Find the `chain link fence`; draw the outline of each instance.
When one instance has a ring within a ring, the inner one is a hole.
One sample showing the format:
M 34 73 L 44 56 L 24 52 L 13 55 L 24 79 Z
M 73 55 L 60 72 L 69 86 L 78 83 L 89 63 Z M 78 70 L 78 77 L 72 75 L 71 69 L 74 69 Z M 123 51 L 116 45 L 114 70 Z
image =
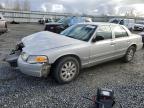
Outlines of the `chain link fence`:
M 1 14 L 5 17 L 8 22 L 14 21 L 19 22 L 27 22 L 25 23 L 39 22 L 37 21 L 43 18 L 51 18 L 55 19 L 69 16 L 82 16 L 89 17 L 93 19 L 93 21 L 98 22 L 106 22 L 110 20 L 108 19 L 115 18 L 130 18 L 135 19 L 136 23 L 138 21 L 144 21 L 144 18 L 142 17 L 135 17 L 119 16 L 102 16 L 86 15 L 73 14 L 69 13 L 60 13 L 44 12 L 34 11 L 30 12 L 26 11 L 19 11 L 5 10 L 1 10 L 0 8 L 0 14 Z

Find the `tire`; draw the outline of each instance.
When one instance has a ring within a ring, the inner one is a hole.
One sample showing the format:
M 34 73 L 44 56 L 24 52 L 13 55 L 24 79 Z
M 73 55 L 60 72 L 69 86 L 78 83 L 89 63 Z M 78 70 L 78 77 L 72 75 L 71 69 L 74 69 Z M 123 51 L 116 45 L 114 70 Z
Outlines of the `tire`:
M 79 73 L 80 69 L 80 65 L 77 59 L 73 57 L 66 57 L 62 58 L 55 63 L 53 68 L 53 72 L 52 74 L 55 79 L 58 83 L 63 84 L 69 83 L 77 77 Z
M 127 63 L 128 62 L 132 61 L 134 57 L 136 51 L 136 47 L 132 46 L 130 46 L 127 51 L 124 57 L 123 56 L 123 61 Z

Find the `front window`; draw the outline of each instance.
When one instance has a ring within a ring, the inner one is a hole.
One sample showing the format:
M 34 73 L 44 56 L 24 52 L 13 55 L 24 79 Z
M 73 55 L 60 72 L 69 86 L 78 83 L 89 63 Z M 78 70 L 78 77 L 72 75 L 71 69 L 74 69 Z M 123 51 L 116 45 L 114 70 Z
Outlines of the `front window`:
M 84 41 L 89 41 L 89 40 L 93 34 L 97 27 L 96 25 L 88 25 L 81 24 L 74 26 L 70 27 L 62 32 L 61 34 L 66 36 L 72 38 Z
M 100 36 L 104 39 L 102 40 L 111 39 L 112 39 L 112 33 L 111 29 L 109 25 L 101 25 L 103 26 L 99 26 L 97 29 L 96 35 L 97 37 Z

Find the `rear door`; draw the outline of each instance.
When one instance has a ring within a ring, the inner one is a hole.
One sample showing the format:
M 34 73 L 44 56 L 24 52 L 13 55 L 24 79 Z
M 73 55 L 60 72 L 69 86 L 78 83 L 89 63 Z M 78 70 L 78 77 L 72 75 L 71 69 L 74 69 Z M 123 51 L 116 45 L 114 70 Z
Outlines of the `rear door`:
M 115 48 L 115 54 L 119 56 L 120 55 L 121 55 L 125 54 L 127 49 L 128 49 L 130 43 L 129 34 L 127 32 L 122 26 L 118 25 L 112 25 L 111 28 L 112 26 L 113 33 L 115 40 L 114 38 Z

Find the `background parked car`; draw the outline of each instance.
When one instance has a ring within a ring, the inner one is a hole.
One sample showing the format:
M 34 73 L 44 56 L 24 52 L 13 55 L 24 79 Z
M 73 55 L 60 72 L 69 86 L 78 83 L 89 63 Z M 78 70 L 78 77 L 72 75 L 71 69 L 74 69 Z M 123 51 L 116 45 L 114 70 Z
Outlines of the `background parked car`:
M 133 19 L 126 19 L 116 18 L 112 18 L 114 19 L 110 19 L 109 22 L 112 23 L 118 24 L 126 26 L 129 30 L 134 30 L 135 20 Z
M 50 23 L 46 23 L 45 26 L 44 30 L 46 31 L 50 31 L 55 33 L 59 33 L 69 27 L 75 24 L 79 23 L 88 22 L 92 22 L 92 19 L 87 17 L 78 17 L 72 16 L 74 17 L 67 17 L 63 18 L 56 22 Z
M 45 18 L 38 20 L 39 25 L 40 24 L 43 24 L 51 22 L 53 22 L 55 21 L 51 18 Z
M 5 19 L 1 13 L 0 16 L 0 33 L 6 32 L 7 30 L 7 23 Z
M 142 41 L 144 45 L 144 32 L 142 32 L 138 34 L 142 36 Z
M 144 29 L 144 24 L 140 23 L 136 23 L 134 26 L 134 30 L 137 31 L 143 31 Z

